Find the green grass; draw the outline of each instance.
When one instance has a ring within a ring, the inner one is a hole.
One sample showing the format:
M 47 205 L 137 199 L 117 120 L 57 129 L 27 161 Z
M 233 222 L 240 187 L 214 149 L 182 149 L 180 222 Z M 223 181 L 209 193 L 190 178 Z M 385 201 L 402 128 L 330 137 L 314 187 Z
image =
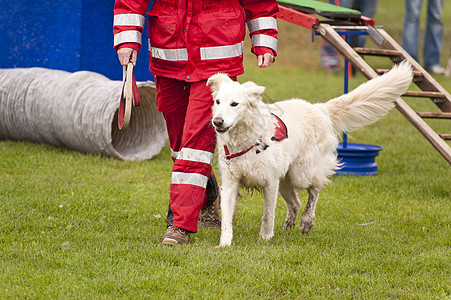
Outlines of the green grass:
M 0 274 L 0 298 L 67 298 L 232 299 L 236 298 L 327 299 L 451 299 L 451 167 L 397 110 L 393 110 L 387 117 L 373 125 L 351 133 L 350 142 L 381 145 L 384 149 L 378 158 L 379 175 L 374 177 L 338 176 L 321 192 L 315 226 L 310 234 L 302 235 L 297 227 L 287 232 L 280 231 L 286 212 L 284 201 L 279 199 L 276 212 L 276 234 L 270 242 L 258 241 L 263 201 L 259 192 L 244 197 L 236 213 L 233 245 L 227 249 L 215 248 L 219 241 L 220 230 L 205 229 L 192 236 L 192 244 L 182 247 L 168 248 L 158 245 L 165 230 L 165 221 L 169 192 L 171 166 L 170 151 L 168 145 L 153 160 L 141 162 L 126 162 L 111 158 L 79 153 L 71 150 L 24 142 L 0 141 Z M 298 96 L 313 101 L 325 101 L 342 93 L 342 75 L 329 75 L 306 62 L 305 67 L 288 63 L 281 57 L 270 70 L 258 70 L 254 65 L 255 61 L 248 59 L 245 74 L 240 80 L 252 80 L 268 87 L 264 98 L 270 102 Z M 385 16 L 386 20 L 398 20 L 403 9 L 387 9 L 391 1 L 381 0 L 379 7 L 395 17 Z M 434 105 L 422 100 L 412 100 L 418 109 L 433 110 Z M 318 49 L 316 44 L 306 44 L 305 57 L 315 57 Z M 433 122 L 435 127 L 449 134 L 449 123 Z M 451 91 L 451 79 L 438 76 L 437 80 Z M 352 88 L 365 80 L 359 75 L 351 80 Z M 289 50 L 289 45 L 281 45 L 281 55 Z M 450 25 L 451 8 L 447 8 L 447 24 Z M 303 191 L 302 200 L 305 205 L 307 195 Z
M 241 202 L 236 216 L 234 245 L 227 249 L 216 249 L 220 230 L 202 230 L 193 237 L 193 243 L 188 246 L 173 248 L 160 247 L 159 240 L 165 228 L 164 217 L 167 205 L 170 168 L 169 150 L 167 146 L 154 160 L 143 162 L 123 162 L 115 159 L 83 154 L 50 146 L 1 141 L 2 168 L 0 224 L 0 287 L 3 297 L 12 298 L 123 298 L 168 298 L 175 295 L 179 298 L 331 298 L 426 298 L 445 299 L 450 296 L 450 177 L 450 169 L 440 156 L 428 156 L 419 162 L 390 156 L 392 150 L 384 150 L 379 158 L 380 174 L 375 177 L 342 176 L 333 178 L 332 183 L 322 192 L 317 211 L 316 225 L 311 233 L 302 236 L 297 227 L 287 233 L 276 230 L 275 238 L 268 242 L 257 241 L 263 198 L 257 193 Z M 278 202 L 276 217 L 277 228 L 282 227 L 285 211 L 283 201 Z

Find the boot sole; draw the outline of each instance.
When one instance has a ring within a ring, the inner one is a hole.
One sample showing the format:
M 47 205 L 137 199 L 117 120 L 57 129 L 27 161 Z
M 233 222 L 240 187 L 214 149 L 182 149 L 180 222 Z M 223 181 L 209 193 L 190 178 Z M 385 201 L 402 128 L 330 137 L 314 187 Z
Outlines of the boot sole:
M 170 246 L 176 246 L 181 244 L 177 241 L 177 240 L 169 238 L 164 238 L 161 243 L 161 245 Z

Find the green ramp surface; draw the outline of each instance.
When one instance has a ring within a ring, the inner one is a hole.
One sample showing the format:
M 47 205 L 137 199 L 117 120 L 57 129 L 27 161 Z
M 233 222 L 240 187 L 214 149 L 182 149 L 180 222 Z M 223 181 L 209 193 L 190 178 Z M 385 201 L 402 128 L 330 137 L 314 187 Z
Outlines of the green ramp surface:
M 349 16 L 352 15 L 359 16 L 362 14 L 357 10 L 355 10 L 334 5 L 322 2 L 311 0 L 279 0 L 278 3 L 282 5 L 290 7 L 305 13 L 312 14 L 316 13 L 320 15 L 329 17 L 335 15 L 343 16 L 345 15 Z

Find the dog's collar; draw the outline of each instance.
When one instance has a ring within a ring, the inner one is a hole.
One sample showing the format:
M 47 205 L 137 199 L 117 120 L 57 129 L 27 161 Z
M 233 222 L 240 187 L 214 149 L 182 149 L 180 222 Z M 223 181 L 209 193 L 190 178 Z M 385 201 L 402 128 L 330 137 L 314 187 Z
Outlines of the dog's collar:
M 230 153 L 226 145 L 224 145 L 225 157 L 226 160 L 228 161 L 233 158 L 238 157 L 248 152 L 254 148 L 254 147 L 258 145 L 258 144 L 254 145 L 253 145 L 247 149 L 240 152 L 235 153 L 231 154 Z
M 260 136 L 259 141 L 259 142 L 253 145 L 247 149 L 236 153 L 231 154 L 227 146 L 225 144 L 224 147 L 225 156 L 224 158 L 227 164 L 228 163 L 229 163 L 232 158 L 235 158 L 240 156 L 243 155 L 251 150 L 255 147 L 259 145 L 262 141 L 262 136 Z

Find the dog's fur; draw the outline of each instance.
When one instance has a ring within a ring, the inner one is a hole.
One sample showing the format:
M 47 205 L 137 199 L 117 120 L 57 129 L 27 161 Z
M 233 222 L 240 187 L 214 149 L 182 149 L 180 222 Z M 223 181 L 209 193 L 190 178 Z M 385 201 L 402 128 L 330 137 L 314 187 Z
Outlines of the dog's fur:
M 221 231 L 220 246 L 230 245 L 233 237 L 232 220 L 237 201 L 239 187 L 262 187 L 264 194 L 264 208 L 260 233 L 260 238 L 266 240 L 273 238 L 276 201 L 278 191 L 287 203 L 287 216 L 282 229 L 290 229 L 294 224 L 301 205 L 298 195 L 301 189 L 308 190 L 308 202 L 301 218 L 300 225 L 301 232 L 306 233 L 310 231 L 314 223 L 316 206 L 320 190 L 329 182 L 328 178 L 339 168 L 336 151 L 338 144 L 338 137 L 343 131 L 347 131 L 371 124 L 385 115 L 394 105 L 394 101 L 405 92 L 412 80 L 413 74 L 409 63 L 403 62 L 388 73 L 363 84 L 351 92 L 324 103 L 312 104 L 300 99 L 293 99 L 272 104 L 264 104 L 261 99 L 264 88 L 252 82 L 241 84 L 233 81 L 225 74 L 216 74 L 208 79 L 207 85 L 211 85 L 214 102 L 212 123 L 216 130 L 219 160 L 219 168 L 222 180 L 221 201 L 222 226 Z M 278 115 L 288 127 L 288 138 L 281 141 L 272 140 L 275 131 L 271 113 Z M 243 155 L 228 160 L 225 158 L 224 144 L 233 154 L 257 145 Z

